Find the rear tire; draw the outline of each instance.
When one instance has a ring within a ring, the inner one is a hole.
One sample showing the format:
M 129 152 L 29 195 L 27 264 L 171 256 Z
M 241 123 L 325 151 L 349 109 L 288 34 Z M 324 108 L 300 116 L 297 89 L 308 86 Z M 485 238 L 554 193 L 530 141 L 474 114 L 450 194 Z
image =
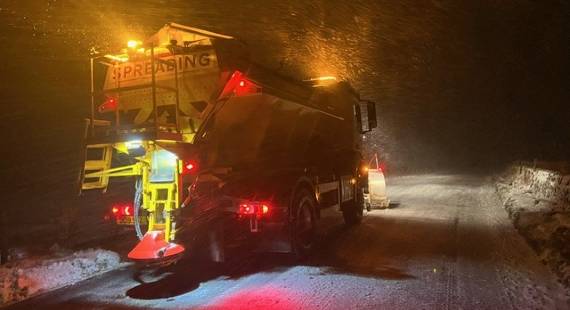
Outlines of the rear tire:
M 314 212 L 316 204 L 314 197 L 308 189 L 300 189 L 295 195 L 292 206 L 292 219 L 291 223 L 292 227 L 291 232 L 292 232 L 291 236 L 292 254 L 298 259 L 308 256 L 312 250 L 315 239 L 315 214 Z
M 361 188 L 357 188 L 356 194 L 355 201 L 348 204 L 343 207 L 343 215 L 344 221 L 347 226 L 353 226 L 361 223 L 364 211 L 365 205 L 364 200 L 363 193 Z

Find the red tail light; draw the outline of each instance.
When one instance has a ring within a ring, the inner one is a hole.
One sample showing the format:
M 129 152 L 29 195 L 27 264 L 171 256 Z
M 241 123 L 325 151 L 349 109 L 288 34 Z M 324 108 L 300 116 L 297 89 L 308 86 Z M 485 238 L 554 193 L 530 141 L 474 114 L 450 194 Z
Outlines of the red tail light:
M 134 213 L 134 207 L 130 205 L 126 205 L 124 208 L 124 215 L 129 216 L 133 215 Z
M 112 214 L 116 217 L 131 216 L 135 215 L 134 214 L 134 206 L 130 204 L 116 204 L 118 205 L 114 205 L 111 209 Z
M 247 216 L 256 215 L 257 217 L 261 217 L 269 214 L 269 213 L 271 209 L 271 205 L 268 203 L 251 202 L 247 202 L 245 203 L 241 203 L 239 206 L 238 214 L 241 216 Z
M 102 113 L 110 111 L 115 111 L 118 106 L 118 102 L 116 98 L 110 97 L 108 97 L 105 102 L 101 104 L 98 108 L 98 110 L 101 114 Z
M 385 162 L 381 162 L 378 166 L 378 170 L 384 173 L 386 172 L 386 164 Z
M 255 208 L 253 205 L 249 204 L 240 204 L 239 210 L 239 214 L 242 215 L 251 215 L 255 214 Z
M 190 160 L 184 160 L 182 164 L 182 174 L 185 175 L 191 174 L 197 172 L 198 168 L 198 165 L 196 161 Z
M 220 98 L 227 97 L 231 95 L 241 96 L 254 94 L 259 93 L 261 88 L 256 84 L 252 81 L 248 80 L 245 74 L 239 71 L 235 71 L 230 78 L 226 84 L 220 95 Z

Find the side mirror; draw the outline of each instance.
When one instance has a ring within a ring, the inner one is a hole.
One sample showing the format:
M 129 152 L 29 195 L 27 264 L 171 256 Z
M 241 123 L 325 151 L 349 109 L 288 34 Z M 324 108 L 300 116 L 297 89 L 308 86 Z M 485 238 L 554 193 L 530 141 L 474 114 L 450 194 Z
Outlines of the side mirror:
M 378 126 L 376 111 L 376 106 L 374 102 L 368 101 L 361 101 L 356 107 L 356 114 L 357 122 L 359 126 L 361 133 L 365 133 L 370 131 Z

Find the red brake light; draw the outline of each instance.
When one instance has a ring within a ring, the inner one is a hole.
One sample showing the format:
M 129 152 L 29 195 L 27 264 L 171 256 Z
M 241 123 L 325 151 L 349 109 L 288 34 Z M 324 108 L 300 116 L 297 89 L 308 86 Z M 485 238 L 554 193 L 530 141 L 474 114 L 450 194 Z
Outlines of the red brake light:
M 133 211 L 134 211 L 133 207 L 129 205 L 128 205 L 124 207 L 124 215 L 129 216 L 133 215 Z
M 386 169 L 386 165 L 385 162 L 381 162 L 378 166 L 378 170 L 384 173 L 385 173 Z
M 182 174 L 185 175 L 193 173 L 197 171 L 198 167 L 197 163 L 194 161 L 190 160 L 188 161 L 184 161 L 182 165 Z
M 260 87 L 253 82 L 247 79 L 244 73 L 239 71 L 235 71 L 231 76 L 221 93 L 220 98 L 228 97 L 232 95 L 239 96 L 254 94 L 260 92 Z
M 98 111 L 101 113 L 112 111 L 116 110 L 118 103 L 117 99 L 112 97 L 108 97 L 105 102 L 101 104 L 98 108 Z
M 243 203 L 239 205 L 239 209 L 238 214 L 242 216 L 252 215 L 256 215 L 257 217 L 261 217 L 268 214 L 271 208 L 269 203 L 265 203 L 247 202 L 249 203 Z
M 130 216 L 134 215 L 134 206 L 131 204 L 116 204 L 118 205 L 114 205 L 111 209 L 112 214 L 116 217 Z
M 254 206 L 250 204 L 240 204 L 239 210 L 239 214 L 242 215 L 251 215 L 255 213 L 254 210 Z

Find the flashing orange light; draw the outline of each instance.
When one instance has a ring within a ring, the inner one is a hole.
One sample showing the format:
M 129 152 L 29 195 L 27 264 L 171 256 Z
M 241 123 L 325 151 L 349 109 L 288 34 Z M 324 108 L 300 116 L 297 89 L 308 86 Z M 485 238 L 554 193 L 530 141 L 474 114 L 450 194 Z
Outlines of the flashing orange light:
M 319 87 L 326 86 L 334 84 L 337 80 L 337 78 L 333 76 L 320 76 L 322 77 L 311 78 L 304 81 L 311 82 L 313 85 L 313 87 Z
M 112 213 L 115 214 L 117 214 L 119 212 L 119 208 L 115 207 L 112 208 Z
M 312 81 L 335 81 L 338 79 L 334 76 L 323 76 L 319 77 L 310 79 Z
M 261 207 L 261 213 L 263 214 L 267 214 L 269 211 L 269 206 L 265 204 L 264 203 Z

